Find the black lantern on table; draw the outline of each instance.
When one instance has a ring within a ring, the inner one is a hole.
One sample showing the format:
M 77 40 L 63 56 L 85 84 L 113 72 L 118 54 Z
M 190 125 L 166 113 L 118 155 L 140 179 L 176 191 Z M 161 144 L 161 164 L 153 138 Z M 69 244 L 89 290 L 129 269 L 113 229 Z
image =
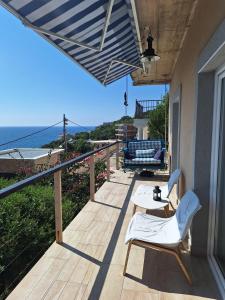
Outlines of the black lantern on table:
M 153 200 L 157 201 L 161 201 L 161 191 L 159 187 L 160 186 L 155 186 L 154 190 L 153 191 Z

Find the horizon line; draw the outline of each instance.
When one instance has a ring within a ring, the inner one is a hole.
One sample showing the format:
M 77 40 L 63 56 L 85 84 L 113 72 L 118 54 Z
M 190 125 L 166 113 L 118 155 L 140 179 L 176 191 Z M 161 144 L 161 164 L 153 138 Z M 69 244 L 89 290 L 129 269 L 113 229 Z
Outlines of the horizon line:
M 13 127 L 11 128 L 16 127 L 47 127 L 50 125 L 0 125 L 0 128 L 9 127 Z M 80 125 L 82 126 L 76 125 L 66 125 L 67 129 L 69 127 L 76 127 L 80 128 L 89 127 L 95 127 L 100 125 Z M 58 125 L 51 128 L 58 127 L 63 127 L 63 123 L 61 126 Z

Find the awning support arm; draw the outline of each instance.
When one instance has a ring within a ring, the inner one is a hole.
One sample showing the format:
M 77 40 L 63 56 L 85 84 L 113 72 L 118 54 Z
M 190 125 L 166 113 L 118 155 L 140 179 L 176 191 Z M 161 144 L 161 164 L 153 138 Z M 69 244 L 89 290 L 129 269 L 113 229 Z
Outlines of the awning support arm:
M 129 66 L 134 67 L 138 69 L 142 69 L 142 67 L 129 63 L 129 62 L 117 59 L 112 59 L 107 70 L 105 77 L 103 81 L 103 83 L 104 85 L 106 81 L 109 73 L 110 73 L 110 70 L 113 64 L 116 63 L 123 64 Z

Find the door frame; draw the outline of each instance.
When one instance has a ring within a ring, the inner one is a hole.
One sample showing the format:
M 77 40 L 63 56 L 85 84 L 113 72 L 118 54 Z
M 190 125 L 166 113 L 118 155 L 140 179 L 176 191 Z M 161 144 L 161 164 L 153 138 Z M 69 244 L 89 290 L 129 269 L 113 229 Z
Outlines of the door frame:
M 171 122 L 171 127 L 173 131 L 173 114 L 174 113 L 173 108 L 173 104 L 177 103 L 179 105 L 178 110 L 178 118 L 177 122 L 178 124 L 177 139 L 177 153 L 176 164 L 178 169 L 180 166 L 180 140 L 181 122 L 181 101 L 182 91 L 181 84 L 176 91 L 175 94 L 175 95 L 171 104 L 172 105 L 171 114 L 172 119 Z M 172 139 L 172 143 L 171 152 L 173 156 L 172 150 L 173 148 L 173 137 Z M 173 163 L 173 159 L 172 157 L 171 166 L 171 170 L 172 168 Z M 173 134 L 173 132 L 172 131 L 172 136 Z
M 221 121 L 220 123 L 221 113 L 221 97 L 222 79 L 225 78 L 225 65 L 224 65 L 215 71 L 214 98 L 213 123 L 212 138 L 211 164 L 210 185 L 209 217 L 208 240 L 208 260 L 212 271 L 215 278 L 220 289 L 223 295 L 225 292 L 225 279 L 216 261 L 214 254 L 215 232 L 216 225 L 217 207 L 217 202 L 218 170 L 218 159 L 219 155 L 220 135 L 220 127 Z

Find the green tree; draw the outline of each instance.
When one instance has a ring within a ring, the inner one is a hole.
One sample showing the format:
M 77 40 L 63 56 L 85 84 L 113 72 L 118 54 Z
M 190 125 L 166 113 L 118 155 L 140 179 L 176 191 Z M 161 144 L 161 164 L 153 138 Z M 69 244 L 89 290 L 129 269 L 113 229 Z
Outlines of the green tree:
M 93 140 L 100 140 L 115 139 L 115 134 L 116 124 L 122 123 L 125 124 L 133 124 L 133 118 L 129 116 L 124 116 L 118 120 L 112 122 L 106 123 L 96 127 L 95 129 L 89 132 L 81 132 L 77 133 L 74 135 L 67 135 L 68 139 L 67 146 L 68 153 L 75 152 L 80 153 L 82 154 L 92 150 L 94 148 L 93 147 L 88 141 L 89 138 Z M 64 147 L 62 138 L 61 140 L 56 140 L 42 146 L 42 148 L 55 148 Z M 63 159 L 64 155 L 62 155 Z
M 115 134 L 116 124 L 122 123 L 131 124 L 133 123 L 133 118 L 129 116 L 123 116 L 122 118 L 116 121 L 100 125 L 101 126 L 95 127 L 97 128 L 90 133 L 90 138 L 94 140 L 100 140 L 111 139 L 115 139 Z
M 157 139 L 165 139 L 165 131 L 167 130 L 168 126 L 168 114 L 169 100 L 169 96 L 167 93 L 163 98 L 163 100 L 161 104 L 157 106 L 157 108 L 149 112 L 149 120 L 148 124 L 149 134 L 150 138 Z

